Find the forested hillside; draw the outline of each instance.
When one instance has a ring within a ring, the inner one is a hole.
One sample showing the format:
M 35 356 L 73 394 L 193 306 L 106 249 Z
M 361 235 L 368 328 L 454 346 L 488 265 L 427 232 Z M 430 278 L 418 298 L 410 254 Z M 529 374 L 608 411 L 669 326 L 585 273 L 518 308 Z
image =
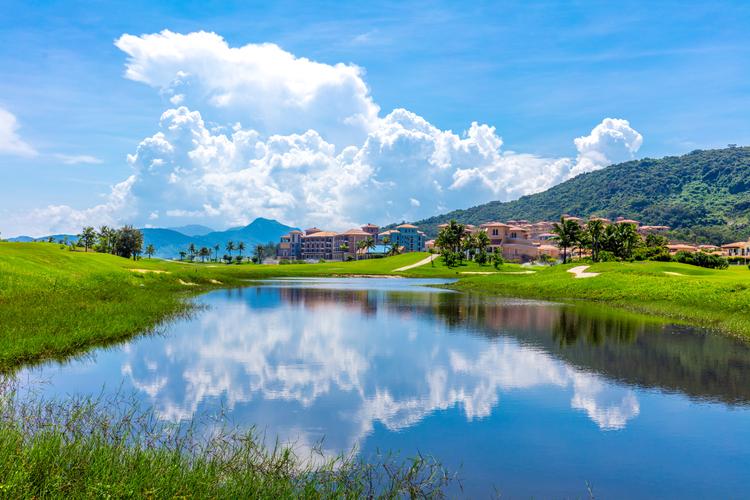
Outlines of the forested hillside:
M 452 218 L 464 223 L 477 224 L 493 220 L 526 219 L 530 221 L 555 220 L 563 213 L 584 217 L 595 215 L 610 218 L 621 216 L 638 220 L 647 225 L 667 225 L 673 228 L 672 238 L 703 242 L 721 243 L 747 239 L 750 234 L 750 147 L 731 147 L 717 150 L 697 150 L 683 156 L 654 159 L 649 158 L 613 165 L 598 171 L 581 175 L 545 191 L 509 202 L 493 202 L 415 222 L 433 236 L 437 225 Z

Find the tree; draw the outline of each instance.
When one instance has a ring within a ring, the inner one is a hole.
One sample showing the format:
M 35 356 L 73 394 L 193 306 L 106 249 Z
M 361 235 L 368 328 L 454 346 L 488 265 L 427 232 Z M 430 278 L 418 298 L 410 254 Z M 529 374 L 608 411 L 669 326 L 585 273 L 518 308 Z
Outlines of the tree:
M 153 256 L 156 250 L 153 244 L 149 244 L 146 248 L 145 252 L 150 260 L 152 256 Z
M 217 242 L 217 244 L 215 244 L 213 248 L 214 250 L 214 261 L 218 263 L 219 258 L 218 257 L 218 251 L 220 250 L 220 246 Z
M 462 240 L 461 250 L 463 254 L 467 256 L 468 260 L 473 260 L 476 252 L 477 246 L 476 236 L 473 234 L 466 234 Z
M 372 237 L 368 237 L 365 241 L 365 248 L 369 250 L 370 250 L 374 249 L 376 245 L 375 241 Z
M 262 264 L 265 257 L 265 249 L 264 245 L 260 244 L 259 244 L 255 246 L 254 252 L 253 261 L 258 264 Z
M 475 236 L 475 240 L 477 252 L 475 259 L 477 263 L 481 264 L 485 264 L 487 261 L 487 248 L 490 246 L 491 242 L 489 237 L 485 231 L 481 231 Z
M 620 252 L 617 256 L 624 259 L 629 259 L 633 256 L 633 251 L 642 243 L 642 239 L 638 233 L 634 224 L 626 223 L 617 224 L 615 234 L 617 239 Z
M 364 251 L 367 247 L 367 241 L 365 240 L 361 240 L 357 242 L 357 260 L 359 260 L 359 257 L 360 253 L 364 254 Z
M 120 257 L 137 259 L 140 254 L 141 254 L 143 245 L 143 236 L 142 232 L 130 225 L 127 225 L 116 231 L 114 239 L 114 253 Z
M 197 252 L 195 244 L 191 242 L 188 247 L 188 253 L 192 261 L 195 257 Z
M 554 234 L 553 239 L 557 241 L 558 245 L 563 251 L 563 263 L 567 263 L 568 258 L 567 250 L 575 245 L 579 239 L 580 227 L 577 222 L 571 219 L 566 219 L 565 217 L 561 217 L 560 222 L 553 225 L 552 231 Z
M 180 251 L 179 253 L 180 257 L 180 261 L 183 261 L 185 258 L 187 253 L 184 251 Z
M 232 253 L 232 252 L 235 248 L 234 242 L 231 240 L 229 240 L 226 244 L 225 249 L 231 257 Z
M 201 247 L 198 253 L 198 254 L 201 258 L 201 262 L 205 263 L 205 259 L 210 257 L 211 252 L 210 249 L 204 246 L 205 247 Z
M 604 236 L 604 223 L 600 220 L 590 220 L 586 225 L 585 231 L 588 237 L 588 244 L 590 245 L 592 261 L 599 262 L 599 253 L 601 249 Z
M 451 220 L 439 233 L 435 244 L 440 251 L 443 258 L 444 262 L 448 267 L 452 267 L 461 261 L 463 257 L 462 250 L 462 241 L 465 235 L 465 226 L 456 222 L 455 220 Z
M 400 248 L 398 244 L 396 243 L 392 243 L 388 251 L 388 256 L 392 256 L 399 255 L 400 253 Z
M 497 269 L 502 265 L 504 264 L 504 259 L 503 259 L 501 250 L 499 248 L 495 248 L 492 254 L 492 263 L 495 269 Z
M 96 240 L 96 232 L 92 226 L 88 226 L 83 228 L 82 232 L 78 235 L 79 239 L 79 243 L 83 246 L 86 252 L 88 252 L 89 248 L 93 246 Z
M 98 246 L 98 251 L 105 253 L 114 253 L 114 239 L 116 232 L 115 230 L 105 225 L 101 225 L 99 229 L 97 234 Z
M 241 262 L 242 258 L 242 253 L 246 248 L 245 243 L 241 241 L 237 243 L 236 249 L 238 250 L 240 259 L 239 262 Z

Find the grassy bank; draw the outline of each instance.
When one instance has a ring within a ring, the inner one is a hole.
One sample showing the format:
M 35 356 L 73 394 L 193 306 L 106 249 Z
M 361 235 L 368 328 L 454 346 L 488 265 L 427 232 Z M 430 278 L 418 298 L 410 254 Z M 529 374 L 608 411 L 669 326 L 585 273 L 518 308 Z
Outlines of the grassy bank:
M 0 243 L 0 371 L 10 371 L 22 364 L 63 357 L 151 330 L 165 320 L 190 310 L 189 298 L 209 289 L 247 285 L 247 280 L 289 276 L 397 275 L 412 277 L 447 277 L 460 279 L 454 287 L 462 290 L 497 295 L 556 300 L 587 300 L 703 326 L 750 337 L 750 272 L 745 266 L 716 271 L 675 263 L 599 263 L 588 269 L 601 275 L 587 279 L 576 279 L 567 271 L 572 265 L 537 268 L 532 272 L 517 265 L 507 264 L 498 269 L 473 263 L 456 268 L 446 268 L 439 260 L 404 272 L 395 270 L 423 260 L 428 254 L 406 254 L 384 259 L 293 265 L 255 265 L 193 264 L 143 259 L 136 262 L 104 254 L 71 252 L 53 244 Z
M 365 461 L 352 454 L 328 457 L 316 450 L 302 457 L 292 445 L 267 445 L 258 433 L 213 425 L 211 433 L 200 433 L 194 423 L 183 427 L 162 423 L 151 411 L 142 411 L 123 398 L 33 402 L 17 398 L 11 390 L 0 391 L 0 497 L 7 498 L 358 498 L 442 497 L 444 489 L 453 479 L 434 459 L 422 457 L 404 460 L 394 456 L 380 455 Z
M 0 243 L 0 372 L 8 372 L 22 364 L 64 357 L 95 347 L 122 340 L 157 327 L 162 322 L 190 310 L 189 298 L 209 289 L 247 285 L 247 279 L 289 276 L 374 275 L 397 274 L 393 270 L 422 260 L 427 254 L 411 254 L 382 259 L 344 263 L 267 266 L 256 265 L 192 264 L 143 259 L 136 262 L 105 254 L 72 252 L 55 244 L 39 243 Z M 425 272 L 432 275 L 441 274 L 437 266 Z
M 744 266 L 731 267 L 726 270 L 711 270 L 677 263 L 637 262 L 633 263 L 600 263 L 590 266 L 586 271 L 600 274 L 593 278 L 576 279 L 567 271 L 577 264 L 556 266 L 528 275 L 505 275 L 478 276 L 462 280 L 454 286 L 460 290 L 497 295 L 554 300 L 580 300 L 593 301 L 636 312 L 656 315 L 676 321 L 715 329 L 750 339 L 750 271 Z

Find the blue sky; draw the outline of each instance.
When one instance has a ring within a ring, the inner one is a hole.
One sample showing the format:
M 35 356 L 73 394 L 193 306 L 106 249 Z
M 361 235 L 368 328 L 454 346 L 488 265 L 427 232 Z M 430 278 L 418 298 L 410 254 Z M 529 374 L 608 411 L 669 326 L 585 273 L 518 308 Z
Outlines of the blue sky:
M 265 212 L 295 224 L 331 219 L 331 213 L 303 206 L 278 208 L 288 202 L 256 203 L 231 212 L 219 208 L 230 196 L 223 191 L 178 208 L 182 216 L 167 217 L 153 207 L 169 208 L 169 198 L 159 200 L 157 185 L 143 186 L 142 163 L 126 161 L 142 141 L 158 132 L 161 113 L 175 107 L 163 85 L 125 78 L 127 54 L 113 43 L 124 34 L 215 32 L 232 48 L 272 42 L 291 55 L 329 65 L 356 65 L 381 118 L 402 107 L 442 132 L 452 131 L 460 137 L 474 121 L 494 127 L 502 142 L 502 153 L 515 152 L 513 176 L 480 150 L 482 160 L 451 157 L 453 195 L 446 197 L 407 189 L 382 193 L 382 224 L 389 218 L 410 218 L 493 199 L 507 199 L 548 186 L 538 182 L 522 191 L 493 186 L 473 190 L 456 180 L 477 161 L 495 165 L 479 173 L 482 183 L 519 183 L 528 167 L 539 177 L 547 166 L 526 167 L 526 156 L 553 164 L 563 157 L 578 165 L 585 154 L 572 139 L 587 136 L 607 117 L 623 119 L 642 136 L 642 145 L 630 142 L 626 152 L 633 157 L 679 154 L 695 149 L 750 143 L 750 3 L 744 2 L 474 2 L 467 6 L 458 2 L 353 2 L 342 5 L 332 2 L 158 2 L 17 2 L 5 0 L 0 19 L 0 107 L 16 118 L 15 137 L 36 152 L 35 156 L 0 149 L 0 207 L 2 235 L 25 231 L 16 214 L 53 205 L 83 211 L 111 198 L 110 187 L 136 173 L 134 193 L 154 199 L 122 202 L 140 208 L 88 213 L 95 221 L 147 223 L 149 213 L 157 226 L 199 221 L 219 226 L 245 221 Z M 400 183 L 399 174 L 412 176 L 412 168 L 429 180 L 434 162 L 418 163 L 411 151 L 387 166 L 370 154 L 366 163 L 357 163 L 358 174 L 386 183 Z M 292 127 L 243 118 L 241 108 L 229 114 L 188 95 L 189 110 L 200 112 L 210 128 L 248 122 L 263 135 L 301 133 Z M 65 228 L 64 220 L 44 226 L 44 212 L 25 222 L 32 233 Z M 271 181 L 276 194 L 292 189 L 277 175 L 257 188 L 259 197 L 274 197 L 265 189 Z M 342 226 L 377 213 L 365 212 L 329 222 Z M 347 205 L 339 197 L 325 206 L 346 210 Z M 346 145 L 321 132 L 339 153 Z M 314 114 L 304 124 L 317 131 Z M 623 157 L 596 150 L 612 161 Z M 201 169 L 224 168 L 215 161 Z M 556 171 L 548 177 L 566 179 Z

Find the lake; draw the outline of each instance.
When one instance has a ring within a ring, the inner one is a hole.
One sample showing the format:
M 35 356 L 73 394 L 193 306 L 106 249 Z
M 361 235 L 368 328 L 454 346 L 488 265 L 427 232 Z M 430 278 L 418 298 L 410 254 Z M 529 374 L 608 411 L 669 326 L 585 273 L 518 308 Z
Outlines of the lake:
M 697 497 L 734 498 L 746 496 L 750 465 L 750 345 L 729 337 L 598 308 L 467 295 L 428 286 L 445 282 L 440 280 L 355 278 L 274 280 L 241 289 L 213 291 L 196 299 L 205 307 L 192 316 L 170 322 L 160 334 L 141 337 L 62 364 L 49 363 L 20 372 L 20 380 L 43 381 L 36 390 L 48 397 L 130 390 L 165 421 L 176 422 L 222 410 L 237 424 L 256 427 L 304 449 L 320 444 L 326 453 L 334 454 L 355 448 L 366 457 L 378 450 L 395 450 L 406 456 L 420 452 L 433 455 L 462 478 L 465 496 L 486 497 L 497 490 L 504 497 L 588 497 L 587 482 L 599 498 Z

